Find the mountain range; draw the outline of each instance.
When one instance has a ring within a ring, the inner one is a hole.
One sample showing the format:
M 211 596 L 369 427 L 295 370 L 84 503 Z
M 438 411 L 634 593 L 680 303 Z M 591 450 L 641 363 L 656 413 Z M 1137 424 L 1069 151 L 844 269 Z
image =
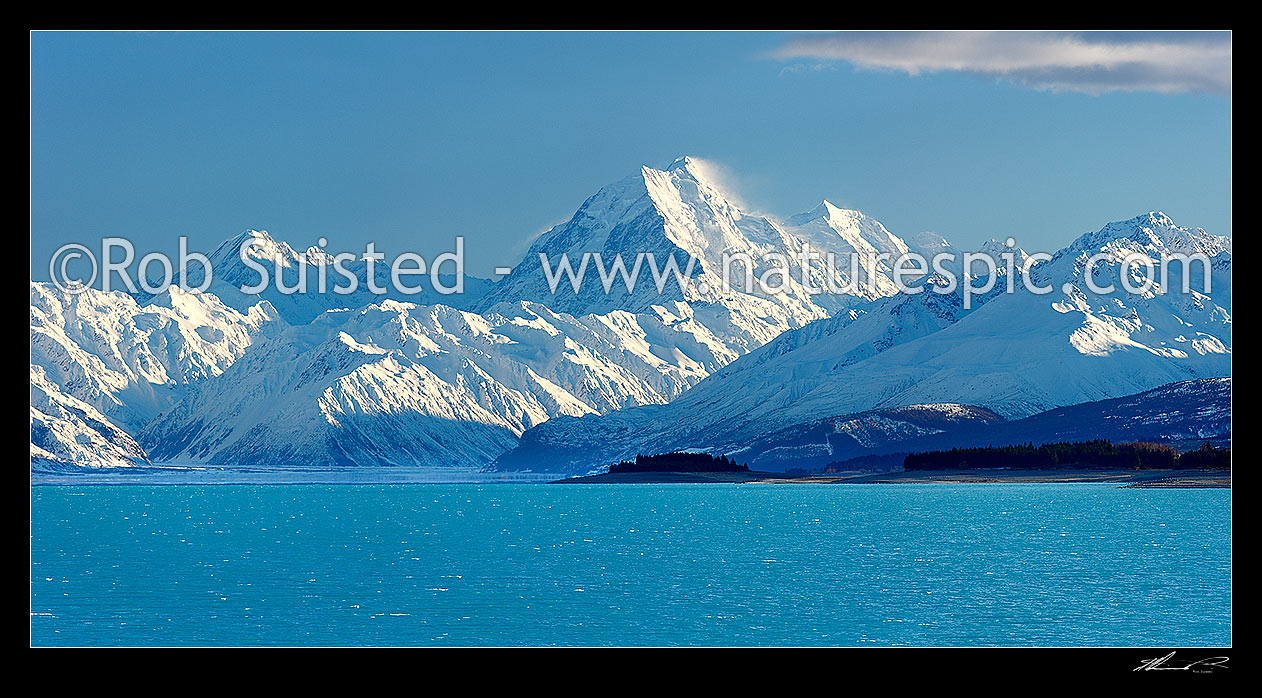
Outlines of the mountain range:
M 681 158 L 662 170 L 646 167 L 587 198 L 569 220 L 542 234 L 510 274 L 496 282 L 466 277 L 463 295 L 373 296 L 363 283 L 355 294 L 281 293 L 273 287 L 253 296 L 239 290 L 249 277 L 236 251 L 249 240 L 252 257 L 281 265 L 288 283 L 315 274 L 328 253 L 315 247 L 301 253 L 259 230 L 229 238 L 211 256 L 215 279 L 205 293 L 164 292 L 155 296 L 88 290 L 71 295 L 48 283 L 31 283 L 32 466 L 61 468 L 163 463 L 451 466 L 584 473 L 641 453 L 694 450 L 750 457 L 770 469 L 840 457 L 838 434 L 869 445 L 1011 423 L 1058 408 L 1133 395 L 1178 382 L 1231 376 L 1231 239 L 1177 225 L 1162 213 L 1149 213 L 1085 234 L 1013 280 L 1013 294 L 998 289 L 970 299 L 932 272 L 910 283 L 916 293 L 899 292 L 890 261 L 858 265 L 860 283 L 840 294 L 813 290 L 849 282 L 850 268 L 798 256 L 807 250 L 842 258 L 960 251 L 932 232 L 900 239 L 875 219 L 827 202 L 781 221 L 736 206 L 697 159 Z M 642 252 L 693 267 L 658 290 L 647 274 L 632 292 L 617 284 L 606 294 L 594 272 L 576 292 L 567 282 L 550 289 L 539 259 L 579 261 L 587 253 L 630 261 Z M 1212 292 L 1177 293 L 1178 274 L 1144 294 L 1094 292 L 1083 283 L 1088 258 L 1100 256 L 1094 273 L 1103 285 L 1121 278 L 1123 260 L 1201 252 L 1211 259 Z M 783 284 L 775 291 L 724 282 L 723 255 L 748 255 L 756 277 L 768 272 L 767 253 L 782 253 Z M 996 256 L 1007 249 L 994 240 L 981 250 Z M 366 281 L 367 267 L 357 262 L 350 271 Z M 1029 292 L 1026 281 L 1051 290 L 1049 294 Z M 201 281 L 195 265 L 186 281 Z

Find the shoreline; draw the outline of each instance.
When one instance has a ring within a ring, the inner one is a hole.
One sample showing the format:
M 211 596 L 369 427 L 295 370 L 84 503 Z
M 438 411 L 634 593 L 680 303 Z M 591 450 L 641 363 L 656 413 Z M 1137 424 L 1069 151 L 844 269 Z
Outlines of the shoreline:
M 1045 470 L 952 470 L 872 473 L 796 474 L 757 471 L 739 472 L 668 472 L 603 474 L 565 478 L 548 484 L 668 484 L 672 483 L 785 484 L 1017 484 L 1076 483 L 1115 484 L 1130 488 L 1231 488 L 1231 472 L 1204 470 L 1137 470 L 1076 468 Z
M 267 467 L 262 468 L 153 466 L 68 473 L 31 472 L 30 486 L 76 486 L 281 485 L 536 484 L 990 484 L 1044 484 L 1048 483 L 1111 484 L 1131 488 L 1231 488 L 1230 471 L 1177 469 L 1165 470 L 1130 470 L 1099 468 L 1044 470 L 1009 469 L 872 472 L 853 471 L 827 474 L 786 473 L 762 471 L 720 472 L 635 472 L 558 478 L 560 474 L 528 473 L 488 473 L 470 470 L 391 468 L 373 469 L 355 468 Z
M 284 465 L 272 466 L 235 466 L 157 464 L 140 466 L 89 468 L 52 471 L 31 469 L 30 486 L 190 486 L 213 485 L 251 486 L 302 485 L 372 485 L 542 483 L 555 479 L 561 473 L 488 473 L 474 467 L 344 466 L 321 467 Z

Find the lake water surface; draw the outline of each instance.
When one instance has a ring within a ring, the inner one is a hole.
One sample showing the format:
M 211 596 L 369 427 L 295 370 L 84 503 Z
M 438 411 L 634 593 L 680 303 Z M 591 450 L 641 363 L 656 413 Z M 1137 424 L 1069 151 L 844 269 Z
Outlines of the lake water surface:
M 36 645 L 328 645 L 332 644 L 445 645 L 1227 645 L 1231 643 L 1231 493 L 1229 489 L 1125 489 L 1109 485 L 787 485 L 295 484 L 291 485 L 39 486 L 31 488 L 31 642 Z

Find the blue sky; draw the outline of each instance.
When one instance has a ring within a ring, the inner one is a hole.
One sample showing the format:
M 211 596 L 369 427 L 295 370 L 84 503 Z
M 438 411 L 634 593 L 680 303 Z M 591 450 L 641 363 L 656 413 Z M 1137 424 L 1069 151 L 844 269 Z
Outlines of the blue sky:
M 450 249 L 455 235 L 466 235 L 468 273 L 487 276 L 494 266 L 516 264 L 530 237 L 569 217 L 587 196 L 645 164 L 662 167 L 681 154 L 718 162 L 739 199 L 756 211 L 787 217 L 825 199 L 865 211 L 902 236 L 933 229 L 962 247 L 1013 234 L 1026 250 L 1056 250 L 1082 232 L 1150 210 L 1163 210 L 1179 223 L 1231 235 L 1230 40 L 1222 66 L 1221 35 L 1200 53 L 1139 46 L 1134 61 L 1093 71 L 1073 62 L 1095 47 L 1049 39 L 1047 51 L 1008 35 L 992 45 L 947 46 L 936 37 L 724 33 L 448 33 L 444 34 L 326 33 L 35 33 L 31 40 L 31 274 L 45 280 L 51 252 L 67 241 L 98 247 L 103 235 L 129 236 L 140 250 L 174 251 L 178 234 L 204 252 L 245 228 L 264 228 L 301 249 L 326 236 L 332 251 L 358 251 L 371 239 L 390 257 L 407 250 L 429 255 Z M 1068 56 L 1055 66 L 1026 60 L 1032 54 Z

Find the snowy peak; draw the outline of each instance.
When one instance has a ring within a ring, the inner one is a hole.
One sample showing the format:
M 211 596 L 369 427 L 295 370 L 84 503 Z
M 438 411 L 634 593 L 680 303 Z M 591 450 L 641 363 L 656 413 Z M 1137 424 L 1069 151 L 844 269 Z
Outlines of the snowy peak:
M 825 200 L 811 210 L 782 222 L 747 212 L 724 191 L 714 165 L 687 155 L 660 169 L 644 166 L 632 175 L 605 187 L 587 199 L 567 222 L 557 225 L 538 238 L 524 259 L 476 308 L 484 310 L 502 303 L 529 299 L 575 315 L 623 310 L 640 313 L 681 301 L 703 307 L 729 347 L 742 353 L 785 331 L 897 292 L 891 277 L 893 260 L 909 252 L 908 245 L 876 220 L 856 210 L 841 208 Z M 642 280 L 651 273 L 641 268 L 640 281 L 632 293 L 621 280 L 611 292 L 590 281 L 595 267 L 607 268 L 620 257 L 627 270 L 649 252 L 655 257 L 643 267 L 674 260 L 688 281 L 680 284 L 672 276 L 661 291 Z M 567 280 L 551 288 L 539 263 L 544 255 L 552 274 L 564 258 L 576 271 L 585 259 L 590 262 L 582 288 L 576 292 Z M 753 278 L 765 283 L 751 283 L 743 270 L 748 258 Z M 698 263 L 690 270 L 683 270 L 692 258 Z
M 695 158 L 685 156 L 677 160 L 665 170 L 656 170 L 646 166 L 641 169 L 647 193 L 658 213 L 665 221 L 664 232 L 668 238 L 682 249 L 702 260 L 717 265 L 722 251 L 754 251 L 766 246 L 783 244 L 783 232 L 765 217 L 751 215 L 741 210 L 719 186 L 709 172 L 710 166 Z
M 239 313 L 209 293 L 186 293 L 172 288 L 143 305 L 127 294 L 89 289 L 70 295 L 51 283 L 30 284 L 30 347 L 32 458 L 81 465 L 123 465 L 149 462 L 144 450 L 132 438 L 143 424 L 176 404 L 196 385 L 216 379 L 252 345 L 279 332 L 282 325 L 273 307 L 265 300 Z
M 724 284 L 724 256 L 748 255 L 762 274 L 767 253 L 795 254 L 796 240 L 770 219 L 746 213 L 718 186 L 709 166 L 695 158 L 683 157 L 664 169 L 643 166 L 633 175 L 603 188 L 586 200 L 569 220 L 547 231 L 535 242 L 522 262 L 476 307 L 485 310 L 499 304 L 528 300 L 577 316 L 623 311 L 645 313 L 680 302 L 702 306 L 731 349 L 742 353 L 783 331 L 828 315 L 831 310 L 817 304 L 800 284 L 801 273 L 792 273 L 788 291 L 764 293 L 741 282 Z M 578 292 L 565 280 L 554 290 L 548 286 L 540 261 L 542 255 L 551 269 L 558 269 L 563 257 L 575 270 L 587 259 L 586 277 Z M 633 291 L 624 279 L 617 277 L 608 293 L 598 277 L 598 269 L 611 270 L 619 258 L 629 271 L 642 261 Z M 659 292 L 655 274 L 664 281 Z M 670 272 L 672 262 L 679 275 Z
M 813 245 L 835 253 L 888 254 L 894 259 L 908 252 L 909 248 L 905 241 L 890 232 L 878 221 L 857 210 L 840 208 L 825 200 L 809 211 L 790 217 L 786 223 L 790 231 L 802 237 Z
M 690 156 L 683 156 L 662 170 L 643 165 L 637 174 L 604 187 L 585 201 L 570 220 L 549 230 L 536 241 L 525 259 L 524 271 L 537 272 L 534 263 L 539 253 L 575 257 L 584 252 L 601 252 L 604 257 L 650 251 L 657 253 L 679 251 L 698 258 L 705 272 L 721 267 L 721 254 L 747 253 L 758 259 L 771 252 L 794 255 L 805 240 L 818 252 L 890 254 L 893 258 L 908 251 L 908 245 L 878 221 L 858 211 L 840 208 L 825 200 L 810 211 L 789 218 L 783 225 L 766 217 L 745 212 L 718 183 L 711 164 Z M 512 300 L 500 292 L 493 302 Z M 518 281 L 510 275 L 506 289 Z
M 41 365 L 51 380 L 70 396 L 87 403 L 125 428 L 136 428 L 177 401 L 190 385 L 219 375 L 259 339 L 275 333 L 282 324 L 272 306 L 265 301 L 240 312 L 225 305 L 214 294 L 169 290 L 143 306 L 125 293 L 89 289 L 77 294 L 67 294 L 48 282 L 30 284 L 31 366 Z
M 306 324 L 324 311 L 337 308 L 358 307 L 388 298 L 418 302 L 438 302 L 461 309 L 468 308 L 480 299 L 490 282 L 465 275 L 465 293 L 443 295 L 430 293 L 431 285 L 422 282 L 422 293 L 415 295 L 401 293 L 391 285 L 388 261 L 376 264 L 372 272 L 378 286 L 387 290 L 384 295 L 375 293 L 370 289 L 368 264 L 363 258 L 341 263 L 339 272 L 333 269 L 334 257 L 323 247 L 312 245 L 301 253 L 284 241 L 278 240 L 265 231 L 249 229 L 224 241 L 209 256 L 214 278 L 207 291 L 228 306 L 244 312 L 261 300 L 267 301 L 288 324 Z M 176 269 L 174 285 L 201 286 L 205 278 L 202 264 L 192 263 L 182 272 Z M 241 260 L 240 249 L 248 243 L 246 255 L 256 267 L 261 264 L 266 274 L 267 285 L 260 293 L 247 294 L 241 289 L 259 284 L 261 274 Z M 331 290 L 349 285 L 342 273 L 348 273 L 355 277 L 354 291 L 344 294 Z M 143 304 L 159 303 L 160 299 L 139 292 L 135 297 Z M 329 292 L 320 293 L 322 277 Z
M 706 168 L 705 164 L 696 157 L 685 155 L 674 160 L 671 164 L 666 167 L 664 171 L 669 172 L 678 172 L 685 173 L 692 178 L 699 181 L 705 177 L 704 172 Z M 644 166 L 643 170 L 650 170 L 651 168 Z
M 848 220 L 857 216 L 864 216 L 860 212 L 850 209 L 844 209 L 836 206 L 826 199 L 822 199 L 816 206 L 805 212 L 796 214 L 789 219 L 790 224 L 797 225 L 812 220 L 821 219 L 827 222 Z
M 747 215 L 716 183 L 709 165 L 693 157 L 686 156 L 677 159 L 663 170 L 643 165 L 637 174 L 603 187 L 585 202 L 569 221 L 550 230 L 537 241 L 526 260 L 531 262 L 537 251 L 559 253 L 594 252 L 631 254 L 660 248 L 660 242 L 667 241 L 703 260 L 726 249 L 747 249 L 781 242 L 781 233 L 767 218 Z
M 333 256 L 323 248 L 312 244 L 301 253 L 286 242 L 275 238 L 263 230 L 249 229 L 224 241 L 208 257 L 212 264 L 216 278 L 235 284 L 247 279 L 255 280 L 255 273 L 245 268 L 241 258 L 241 247 L 249 242 L 246 252 L 248 258 L 263 263 L 270 270 L 272 264 L 278 265 L 284 271 L 286 278 L 313 273 L 310 267 L 333 264 Z M 192 265 L 188 270 L 190 283 L 197 284 L 201 279 L 200 265 Z M 348 266 L 357 268 L 356 263 Z
M 906 243 L 910 249 L 928 258 L 944 253 L 959 253 L 958 249 L 940 234 L 930 231 L 923 231 L 906 238 Z
M 827 223 L 833 220 L 835 216 L 839 219 L 851 212 L 835 206 L 826 199 L 822 199 L 816 206 L 806 211 L 789 217 L 786 222 L 790 226 L 799 226 L 814 221 L 822 221 Z
M 1198 227 L 1192 228 L 1179 226 L 1168 216 L 1161 212 L 1150 212 L 1131 219 L 1109 223 L 1098 231 L 1084 234 L 1072 243 L 1065 251 L 1076 254 L 1087 252 L 1107 252 L 1119 258 L 1136 252 L 1157 259 L 1163 254 L 1202 254 L 1212 257 L 1225 252 L 1230 254 L 1232 246 L 1230 237 L 1213 235 Z
M 641 173 L 646 175 L 658 172 L 664 172 L 677 178 L 681 182 L 690 182 L 706 189 L 709 193 L 726 202 L 735 198 L 732 192 L 725 190 L 718 166 L 713 163 L 691 156 L 681 156 L 661 171 L 648 166 L 642 166 Z
M 288 268 L 306 260 L 286 242 L 274 239 L 267 231 L 248 229 L 247 230 L 221 243 L 209 257 L 217 269 L 221 265 L 240 264 L 240 248 L 248 240 L 253 242 L 248 251 L 248 255 L 254 259 L 272 261 Z
M 1012 254 L 1015 268 L 1021 270 L 1029 256 L 1024 250 L 1017 246 L 1009 247 L 1005 241 L 1000 241 L 992 238 L 984 243 L 978 248 L 977 252 L 990 256 L 1002 270 L 1007 262 L 1005 255 Z

